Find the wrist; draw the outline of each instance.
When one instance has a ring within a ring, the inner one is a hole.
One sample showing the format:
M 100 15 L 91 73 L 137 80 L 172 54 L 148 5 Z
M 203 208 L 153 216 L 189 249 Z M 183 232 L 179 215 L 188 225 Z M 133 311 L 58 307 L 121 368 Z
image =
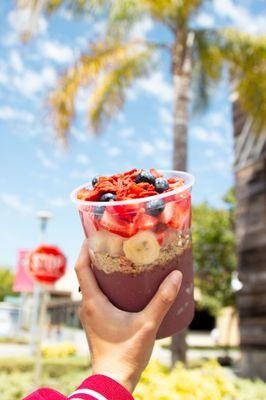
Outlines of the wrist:
M 133 392 L 136 385 L 138 381 L 138 379 L 135 375 L 122 365 L 117 368 L 111 363 L 110 362 L 109 366 L 103 365 L 105 366 L 93 366 L 93 374 L 97 374 L 104 375 L 114 380 L 120 384 L 131 393 Z

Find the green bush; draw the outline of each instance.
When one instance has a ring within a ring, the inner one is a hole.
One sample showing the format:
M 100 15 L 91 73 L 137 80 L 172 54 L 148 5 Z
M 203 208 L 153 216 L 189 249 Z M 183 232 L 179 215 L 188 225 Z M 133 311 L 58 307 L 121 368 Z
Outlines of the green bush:
M 245 400 L 266 400 L 266 384 L 258 380 L 253 382 L 252 380 L 238 378 L 215 362 L 204 362 L 201 367 L 186 369 L 179 363 L 170 373 L 168 368 L 153 360 L 143 374 L 134 394 L 136 400 Z M 84 378 L 90 374 L 90 370 L 88 364 L 88 359 L 74 357 L 55 360 L 44 360 L 43 370 L 43 374 L 40 386 L 47 386 L 58 390 L 68 396 Z M 32 372 L 33 362 L 29 359 L 0 359 L 0 387 L 1 399 L 10 400 L 20 400 L 27 394 L 33 390 Z

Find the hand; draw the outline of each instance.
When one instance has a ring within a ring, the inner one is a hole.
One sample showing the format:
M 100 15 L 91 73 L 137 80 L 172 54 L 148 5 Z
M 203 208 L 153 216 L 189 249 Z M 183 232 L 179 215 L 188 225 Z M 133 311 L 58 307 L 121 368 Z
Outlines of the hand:
M 151 355 L 158 329 L 164 317 L 177 296 L 181 283 L 182 275 L 179 271 L 175 271 L 169 274 L 160 286 L 154 297 L 142 312 L 134 313 L 122 311 L 112 305 L 99 288 L 91 268 L 88 246 L 85 240 L 75 267 L 83 297 L 80 309 L 80 319 L 86 334 L 91 353 L 93 372 L 95 374 L 102 374 L 111 377 L 120 383 L 132 393 L 139 379 L 142 372 L 148 363 Z

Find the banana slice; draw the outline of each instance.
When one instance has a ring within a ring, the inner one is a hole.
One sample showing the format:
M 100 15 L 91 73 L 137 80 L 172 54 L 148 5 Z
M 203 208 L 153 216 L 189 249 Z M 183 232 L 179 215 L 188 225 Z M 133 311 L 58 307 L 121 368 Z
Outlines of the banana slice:
M 108 253 L 112 256 L 114 257 L 119 256 L 123 254 L 123 239 L 118 235 L 109 232 L 105 232 L 107 233 L 107 243 Z
M 103 253 L 108 251 L 107 242 L 108 242 L 106 232 L 101 230 L 91 233 L 90 236 L 88 238 L 88 244 L 90 249 L 94 252 L 98 252 Z
M 139 264 L 149 264 L 153 262 L 158 258 L 160 251 L 160 247 L 157 240 L 156 236 L 152 232 L 148 231 L 142 231 L 133 236 L 129 239 L 124 242 L 123 247 L 124 252 L 127 258 L 134 263 Z

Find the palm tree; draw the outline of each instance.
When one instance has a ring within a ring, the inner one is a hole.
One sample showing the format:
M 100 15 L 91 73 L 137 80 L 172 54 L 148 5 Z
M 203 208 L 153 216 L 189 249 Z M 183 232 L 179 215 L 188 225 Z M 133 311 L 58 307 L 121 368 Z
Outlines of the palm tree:
M 62 141 L 66 142 L 75 116 L 75 100 L 80 87 L 88 88 L 88 119 L 91 129 L 97 132 L 101 130 L 104 124 L 120 110 L 126 100 L 127 90 L 137 79 L 151 72 L 155 63 L 154 56 L 159 51 L 171 54 L 171 67 L 173 82 L 174 103 L 173 142 L 173 169 L 185 170 L 187 166 L 187 140 L 191 87 L 193 82 L 195 104 L 206 107 L 210 88 L 221 79 L 223 70 L 227 67 L 230 86 L 238 95 L 244 109 L 254 117 L 259 128 L 266 121 L 265 104 L 266 91 L 261 89 L 257 83 L 262 80 L 265 66 L 265 53 L 266 45 L 265 38 L 254 37 L 229 30 L 199 29 L 195 27 L 195 17 L 207 0 L 60 0 L 22 0 L 22 6 L 32 6 L 33 16 L 42 11 L 51 14 L 63 6 L 69 6 L 73 12 L 90 13 L 95 19 L 100 15 L 106 19 L 106 31 L 102 38 L 95 40 L 67 71 L 62 74 L 55 89 L 50 97 L 50 103 L 57 134 Z M 132 28 L 145 16 L 168 29 L 172 38 L 162 43 L 155 40 L 137 39 L 132 36 Z M 182 335 L 172 341 L 172 359 L 173 363 L 178 359 L 185 361 L 185 336 Z M 259 107 L 264 103 L 264 111 Z

